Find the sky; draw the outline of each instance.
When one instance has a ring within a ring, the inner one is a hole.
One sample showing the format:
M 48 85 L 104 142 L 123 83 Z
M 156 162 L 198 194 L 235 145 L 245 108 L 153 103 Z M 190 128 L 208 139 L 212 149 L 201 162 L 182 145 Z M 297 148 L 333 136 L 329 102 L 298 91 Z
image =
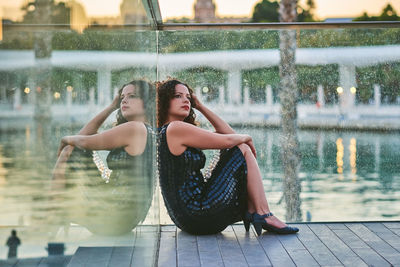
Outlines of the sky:
M 316 6 L 316 13 L 319 18 L 336 17 L 355 17 L 362 14 L 365 10 L 370 15 L 378 15 L 385 6 L 389 3 L 393 6 L 398 13 L 400 13 L 400 0 L 320 0 L 315 0 Z M 262 0 L 213 0 L 217 7 L 217 13 L 221 16 L 227 16 L 231 15 L 238 16 L 251 16 L 254 6 Z M 182 16 L 191 17 L 193 16 L 193 7 L 195 0 L 159 0 L 160 8 L 162 11 L 163 18 L 172 17 L 178 17 Z M 306 2 L 305 0 L 299 0 L 300 5 Z
M 329 17 L 355 17 L 360 15 L 365 11 L 370 15 L 378 15 L 386 4 L 390 2 L 395 9 L 400 15 L 400 0 L 315 0 L 316 6 L 316 13 L 318 18 L 323 19 Z M 220 16 L 245 16 L 250 17 L 255 4 L 262 0 L 213 0 L 217 7 L 217 14 Z M 160 7 L 163 19 L 174 17 L 193 17 L 193 7 L 195 0 L 159 0 Z M 84 5 L 86 11 L 89 16 L 117 16 L 119 13 L 119 6 L 122 0 L 76 0 Z M 0 15 L 7 16 L 6 13 L 13 12 L 9 7 L 16 9 L 28 0 L 0 0 Z M 301 5 L 306 0 L 300 0 Z M 130 0 L 140 2 L 143 0 Z

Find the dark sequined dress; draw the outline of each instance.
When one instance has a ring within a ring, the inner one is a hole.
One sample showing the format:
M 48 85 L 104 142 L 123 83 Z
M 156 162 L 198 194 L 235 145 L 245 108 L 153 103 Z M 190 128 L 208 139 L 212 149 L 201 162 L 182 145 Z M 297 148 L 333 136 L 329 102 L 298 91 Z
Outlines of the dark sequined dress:
M 219 160 L 212 172 L 211 176 L 206 182 L 200 169 L 204 168 L 206 159 L 204 153 L 199 149 L 188 147 L 181 155 L 177 156 L 173 155 L 168 148 L 166 132 L 168 124 L 158 129 L 159 133 L 157 147 L 159 176 L 162 193 L 167 210 L 173 222 L 181 229 L 192 234 L 212 234 L 217 233 L 223 230 L 229 225 L 242 220 L 243 215 L 247 208 L 247 168 L 244 156 L 238 147 L 222 150 Z

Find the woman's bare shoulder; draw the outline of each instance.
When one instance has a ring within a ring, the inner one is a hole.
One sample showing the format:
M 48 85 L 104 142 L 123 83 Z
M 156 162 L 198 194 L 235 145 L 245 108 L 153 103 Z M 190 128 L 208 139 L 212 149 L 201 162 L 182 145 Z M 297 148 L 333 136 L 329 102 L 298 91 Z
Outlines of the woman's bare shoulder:
M 174 122 L 170 122 L 167 129 L 167 133 L 172 133 L 172 134 L 176 133 L 191 132 L 198 130 L 199 128 L 189 123 L 181 121 L 172 121 Z
M 123 128 L 123 129 L 137 133 L 143 133 L 147 132 L 147 129 L 144 123 L 143 122 L 135 121 L 128 121 L 128 122 L 118 125 L 117 127 Z

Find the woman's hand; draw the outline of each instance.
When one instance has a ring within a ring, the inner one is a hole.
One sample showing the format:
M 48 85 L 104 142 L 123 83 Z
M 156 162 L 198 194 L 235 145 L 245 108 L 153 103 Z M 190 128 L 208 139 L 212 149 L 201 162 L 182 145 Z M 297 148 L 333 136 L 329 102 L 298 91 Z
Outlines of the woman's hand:
M 197 110 L 201 110 L 200 109 L 202 106 L 202 104 L 198 98 L 195 94 L 192 94 L 193 106 L 193 108 L 196 108 Z
M 247 144 L 250 148 L 255 158 L 257 158 L 257 155 L 255 147 L 253 143 L 252 138 L 250 135 L 245 134 L 241 135 L 245 137 L 245 138 L 243 142 L 243 144 Z
M 257 158 L 257 153 L 254 145 L 252 139 L 249 141 L 245 143 L 250 147 L 250 148 L 255 158 Z
M 61 140 L 57 153 L 57 157 L 59 157 L 64 148 L 68 145 L 69 145 L 68 140 L 69 136 L 64 136 Z

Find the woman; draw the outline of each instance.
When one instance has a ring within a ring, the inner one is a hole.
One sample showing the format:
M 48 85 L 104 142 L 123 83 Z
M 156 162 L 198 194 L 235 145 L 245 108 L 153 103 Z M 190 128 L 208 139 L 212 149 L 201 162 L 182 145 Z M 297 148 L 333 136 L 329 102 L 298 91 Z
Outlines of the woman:
M 256 151 L 250 135 L 236 134 L 230 126 L 200 102 L 193 93 L 192 89 L 184 83 L 175 79 L 171 79 L 157 84 L 157 112 L 157 121 L 159 129 L 158 152 L 160 183 L 164 200 L 170 216 L 176 225 L 183 230 L 193 234 L 213 234 L 221 231 L 231 224 L 243 220 L 247 232 L 251 222 L 259 236 L 263 229 L 280 234 L 289 234 L 298 232 L 298 228 L 287 226 L 271 213 L 265 195 L 261 178 L 261 174 L 256 159 Z M 202 149 L 221 149 L 220 158 L 209 179 L 205 182 L 200 169 L 204 168 L 205 158 Z M 195 126 L 195 116 L 193 108 L 195 108 L 205 116 L 215 129 L 215 134 Z
M 154 109 L 152 108 L 154 101 L 152 97 L 153 87 L 150 83 L 140 80 L 135 80 L 123 86 L 111 104 L 102 111 L 83 127 L 77 135 L 63 136 L 58 152 L 58 159 L 54 174 L 55 181 L 62 180 L 65 174 L 80 187 L 80 191 L 86 200 L 85 207 L 79 207 L 78 212 L 74 212 L 73 216 L 80 224 L 85 225 L 93 232 L 104 234 L 119 234 L 131 231 L 140 221 L 144 219 L 151 203 L 153 190 L 153 172 L 151 167 L 153 163 L 152 132 L 151 128 L 147 123 L 148 118 L 153 118 Z M 97 131 L 111 113 L 118 109 L 116 126 L 110 129 L 97 134 Z M 110 150 L 107 159 L 107 164 L 103 163 L 100 156 L 94 150 Z

